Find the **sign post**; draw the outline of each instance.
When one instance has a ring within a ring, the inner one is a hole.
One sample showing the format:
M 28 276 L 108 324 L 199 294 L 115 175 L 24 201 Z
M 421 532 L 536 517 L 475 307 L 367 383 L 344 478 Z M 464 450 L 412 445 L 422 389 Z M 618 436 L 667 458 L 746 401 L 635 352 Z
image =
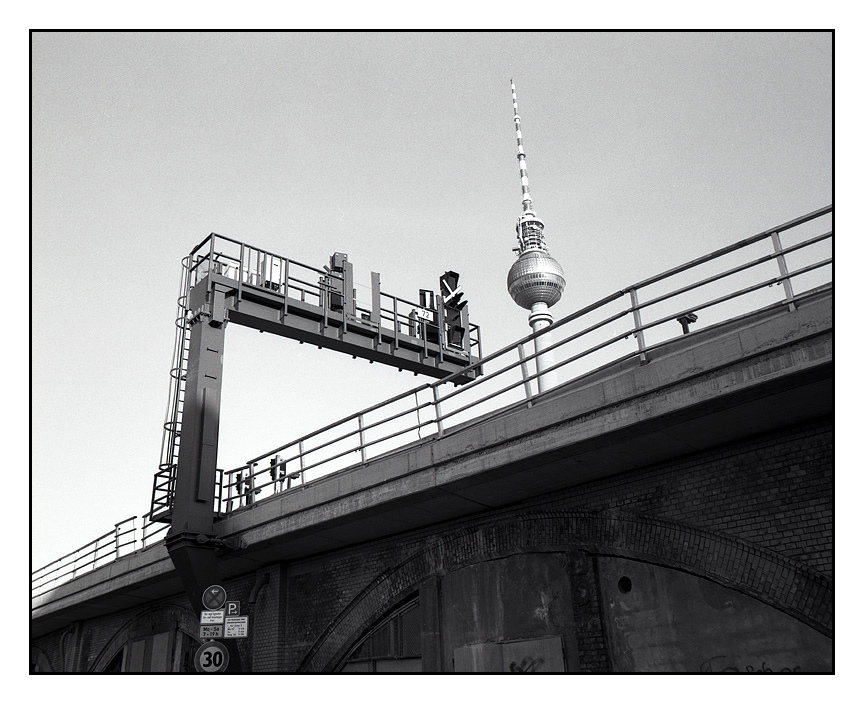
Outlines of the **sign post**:
M 225 645 L 214 639 L 238 639 L 247 638 L 249 634 L 249 616 L 240 614 L 241 602 L 236 600 L 228 601 L 226 589 L 219 585 L 212 585 L 203 592 L 202 603 L 205 609 L 200 612 L 199 637 L 204 641 L 195 654 L 195 669 L 201 673 L 221 673 L 227 670 L 229 659 L 229 653 Z

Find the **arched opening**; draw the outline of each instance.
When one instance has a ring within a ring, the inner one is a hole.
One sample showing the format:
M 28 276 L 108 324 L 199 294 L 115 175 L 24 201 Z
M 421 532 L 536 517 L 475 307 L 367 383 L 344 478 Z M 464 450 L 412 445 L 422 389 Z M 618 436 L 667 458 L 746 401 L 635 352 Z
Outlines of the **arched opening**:
M 342 657 L 342 653 L 354 654 L 362 639 L 354 643 L 348 653 L 343 648 L 374 615 L 383 614 L 392 601 L 432 576 L 456 574 L 459 569 L 478 563 L 527 553 L 582 551 L 592 555 L 619 556 L 688 573 L 762 601 L 831 638 L 832 634 L 832 584 L 829 578 L 793 560 L 753 544 L 692 525 L 640 515 L 574 510 L 526 512 L 515 518 L 494 518 L 483 524 L 444 535 L 373 581 L 335 618 L 311 648 L 298 669 L 306 673 L 338 670 L 352 662 Z M 626 599 L 645 595 L 643 579 L 624 565 L 616 574 L 608 594 Z M 428 670 L 446 667 L 446 661 L 435 663 L 435 656 L 427 654 Z M 541 601 L 539 615 L 542 619 L 546 608 Z M 575 650 L 565 644 L 566 654 Z M 581 591 L 577 584 L 577 601 Z
M 31 646 L 30 649 L 30 674 L 41 673 L 50 673 L 54 670 L 46 653 L 37 647 Z
M 123 660 L 125 652 L 125 648 L 122 648 L 102 671 L 105 673 L 119 673 L 123 672 Z
M 418 593 L 392 610 L 361 637 L 337 670 L 344 672 L 421 672 L 421 619 Z
M 194 655 L 199 643 L 195 635 L 197 624 L 194 615 L 187 610 L 174 606 L 159 606 L 142 612 L 119 630 L 90 667 L 92 672 L 135 673 L 147 673 L 194 672 Z

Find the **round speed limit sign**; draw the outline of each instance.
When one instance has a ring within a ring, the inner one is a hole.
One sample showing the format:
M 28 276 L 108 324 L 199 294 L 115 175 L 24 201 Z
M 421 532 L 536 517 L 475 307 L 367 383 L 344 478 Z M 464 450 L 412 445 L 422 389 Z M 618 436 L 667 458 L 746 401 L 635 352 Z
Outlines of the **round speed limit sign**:
M 215 641 L 207 641 L 200 646 L 195 655 L 195 667 L 198 672 L 205 673 L 220 673 L 225 672 L 228 666 L 229 657 L 227 649 L 222 643 Z

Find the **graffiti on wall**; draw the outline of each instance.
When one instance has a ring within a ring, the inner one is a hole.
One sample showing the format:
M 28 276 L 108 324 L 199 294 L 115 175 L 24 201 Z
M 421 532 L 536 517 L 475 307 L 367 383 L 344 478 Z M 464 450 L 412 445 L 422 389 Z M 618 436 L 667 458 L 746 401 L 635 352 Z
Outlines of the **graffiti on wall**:
M 564 672 L 563 646 L 561 636 L 503 642 L 490 642 L 467 645 L 454 649 L 454 670 L 458 672 L 496 672 L 500 673 L 557 672 Z
M 741 668 L 734 663 L 730 663 L 730 658 L 725 655 L 717 655 L 703 661 L 700 667 L 700 673 L 796 673 L 801 672 L 801 667 L 797 665 L 792 667 L 788 666 L 773 669 L 767 665 L 766 661 L 762 661 L 759 666 L 748 664 Z
M 539 657 L 535 658 L 531 657 L 524 657 L 519 665 L 513 660 L 509 666 L 510 672 L 517 673 L 525 673 L 538 671 L 544 663 L 544 659 Z

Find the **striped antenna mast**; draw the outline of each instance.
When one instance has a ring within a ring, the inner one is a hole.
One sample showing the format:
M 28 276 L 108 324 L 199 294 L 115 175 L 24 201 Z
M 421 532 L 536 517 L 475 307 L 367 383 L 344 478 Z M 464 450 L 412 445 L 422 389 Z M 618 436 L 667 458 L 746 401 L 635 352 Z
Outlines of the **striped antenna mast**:
M 511 84 L 514 114 L 514 118 L 517 140 L 518 151 L 517 155 L 519 163 L 522 193 L 523 197 L 522 201 L 524 213 L 533 214 L 533 205 L 529 189 L 524 147 L 522 142 L 521 123 L 518 111 L 517 101 L 514 81 L 511 78 Z

